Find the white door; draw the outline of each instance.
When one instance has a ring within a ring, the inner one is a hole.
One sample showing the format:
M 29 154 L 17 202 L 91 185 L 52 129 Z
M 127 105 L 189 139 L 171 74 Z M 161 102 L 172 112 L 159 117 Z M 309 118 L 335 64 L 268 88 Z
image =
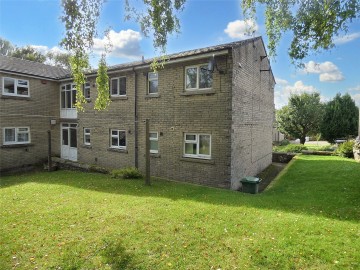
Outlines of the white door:
M 77 124 L 71 124 L 63 123 L 61 127 L 61 158 L 71 160 L 73 161 L 77 161 Z

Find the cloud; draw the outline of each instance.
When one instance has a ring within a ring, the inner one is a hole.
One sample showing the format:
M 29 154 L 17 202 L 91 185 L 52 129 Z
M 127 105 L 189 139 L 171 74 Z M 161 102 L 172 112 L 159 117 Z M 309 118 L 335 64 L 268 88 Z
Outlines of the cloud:
M 334 41 L 335 44 L 338 45 L 344 44 L 352 41 L 360 37 L 360 32 L 355 32 L 357 33 L 354 33 L 335 38 Z
M 354 87 L 349 88 L 348 90 L 351 91 L 360 91 L 360 84 Z
M 244 39 L 250 35 L 256 32 L 259 28 L 259 27 L 255 21 L 251 20 L 236 20 L 228 23 L 227 27 L 224 31 L 230 38 L 237 39 Z
M 96 38 L 94 40 L 94 44 L 93 49 L 94 53 L 99 54 L 103 53 L 110 40 L 110 44 L 112 45 L 111 50 L 110 56 L 117 57 L 134 59 L 139 57 L 141 55 L 140 42 L 142 38 L 140 33 L 133 30 L 130 29 L 126 30 L 122 30 L 116 33 L 114 30 L 110 30 L 107 36 L 103 37 L 102 39 Z
M 360 107 L 360 94 L 351 94 L 351 97 L 354 99 L 357 106 Z
M 309 61 L 308 63 L 305 63 L 305 66 L 304 71 L 308 73 L 315 74 L 319 74 L 319 80 L 322 82 L 336 82 L 344 80 L 344 77 L 342 73 L 337 66 L 333 63 L 329 61 L 328 61 L 321 63 L 317 63 L 313 61 Z
M 275 77 L 275 80 L 278 85 L 287 85 L 288 83 L 288 81 L 277 77 Z
M 66 53 L 66 50 L 60 48 L 56 46 L 55 46 L 51 48 L 47 47 L 49 46 L 39 45 L 30 45 L 30 47 L 31 47 L 43 54 L 46 54 L 50 52 L 53 53 Z
M 275 101 L 275 107 L 278 109 L 288 104 L 288 100 L 291 94 L 300 94 L 305 92 L 308 93 L 319 92 L 315 87 L 310 85 L 306 85 L 301 81 L 297 81 L 292 85 L 287 84 L 281 85 L 277 85 L 275 89 L 274 97 Z

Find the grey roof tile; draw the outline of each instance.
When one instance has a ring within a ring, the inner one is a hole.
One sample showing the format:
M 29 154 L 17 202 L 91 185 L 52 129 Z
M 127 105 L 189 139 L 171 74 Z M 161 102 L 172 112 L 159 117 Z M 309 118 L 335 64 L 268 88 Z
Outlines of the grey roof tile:
M 34 76 L 39 77 L 51 79 L 58 79 L 63 77 L 70 72 L 67 70 L 62 68 L 44 64 L 32 61 L 11 57 L 0 55 L 0 71 L 4 71 L 16 73 L 21 74 L 25 74 Z

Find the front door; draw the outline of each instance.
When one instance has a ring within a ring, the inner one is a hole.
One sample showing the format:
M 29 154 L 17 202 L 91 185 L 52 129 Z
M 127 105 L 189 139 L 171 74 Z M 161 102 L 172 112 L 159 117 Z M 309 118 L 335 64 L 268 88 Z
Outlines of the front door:
M 63 123 L 61 126 L 61 158 L 70 160 L 75 161 L 77 161 L 77 124 L 73 124 Z

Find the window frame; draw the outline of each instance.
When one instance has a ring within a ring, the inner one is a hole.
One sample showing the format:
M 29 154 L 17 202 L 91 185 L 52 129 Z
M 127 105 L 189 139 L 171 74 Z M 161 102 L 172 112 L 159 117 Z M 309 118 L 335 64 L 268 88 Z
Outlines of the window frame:
M 207 133 L 184 133 L 183 155 L 185 157 L 203 159 L 210 159 L 212 158 L 211 154 L 212 150 L 212 138 L 211 134 Z M 209 141 L 209 155 L 199 154 L 200 144 L 200 136 L 209 136 L 210 140 Z M 186 144 L 189 143 L 196 144 L 196 154 L 186 154 Z M 195 136 L 195 140 L 187 140 L 186 137 L 187 135 L 191 135 Z
M 110 78 L 110 96 L 113 97 L 126 97 L 127 95 L 127 80 L 126 76 L 118 76 L 120 77 L 116 77 Z M 121 95 L 120 92 L 120 79 L 123 79 L 121 78 L 125 78 L 125 94 Z M 117 81 L 117 93 L 115 94 L 112 93 L 113 88 L 112 88 L 114 79 L 115 80 Z
M 147 94 L 150 95 L 158 95 L 159 93 L 159 86 L 157 83 L 157 91 L 153 93 L 150 93 L 150 82 L 155 81 L 157 81 L 159 84 L 159 76 L 158 72 L 148 72 L 147 77 Z M 150 74 L 157 74 L 156 79 L 150 79 Z
M 149 132 L 149 140 L 152 141 L 157 141 L 158 145 L 157 150 L 152 150 L 151 147 L 151 143 L 150 146 L 150 153 L 153 154 L 158 154 L 159 152 L 159 132 Z M 156 138 L 152 138 L 150 135 L 152 134 L 156 134 Z
M 126 150 L 127 146 L 126 130 L 116 129 L 110 129 L 109 140 L 110 138 L 110 148 L 115 149 L 119 149 Z M 125 146 L 120 146 L 120 132 L 124 132 L 125 136 Z M 112 138 L 117 138 L 118 142 L 118 145 L 116 146 L 112 144 Z M 116 131 L 117 133 L 117 135 L 112 135 L 113 131 Z
M 75 83 L 64 83 L 60 85 L 60 109 L 63 110 L 72 110 L 76 109 L 75 105 L 76 101 L 76 91 L 77 91 Z M 68 105 L 68 94 L 70 97 L 70 101 L 71 105 L 70 107 L 66 106 Z M 64 108 L 63 106 L 62 108 L 63 104 L 62 105 L 63 100 L 62 93 L 64 93 Z M 70 85 L 70 89 L 66 89 L 67 84 L 68 85 Z
M 85 98 L 85 99 L 89 101 L 91 98 L 91 86 L 90 82 L 85 82 L 83 85 L 83 94 Z M 88 97 L 87 98 L 86 93 L 88 93 Z M 88 91 L 85 90 L 88 89 Z
M 25 97 L 30 97 L 30 85 L 29 80 L 15 78 L 9 77 L 3 77 L 2 80 L 2 95 L 7 96 Z M 5 90 L 5 79 L 9 79 L 14 81 L 14 93 L 6 93 Z M 25 87 L 22 85 L 19 86 L 21 87 L 27 88 L 28 95 L 18 94 L 18 89 L 19 85 L 18 81 L 22 81 L 27 82 L 27 83 L 26 87 Z
M 13 145 L 26 144 L 30 144 L 31 142 L 30 126 L 23 126 L 21 127 L 4 127 L 3 130 L 3 145 Z M 15 141 L 6 141 L 6 130 L 8 129 L 14 129 L 15 131 Z M 26 133 L 28 134 L 28 141 L 18 141 L 18 136 L 19 134 L 23 134 Z M 27 129 L 27 132 L 22 131 L 18 131 L 21 129 Z
M 91 128 L 88 128 L 84 127 L 83 130 L 83 141 L 84 145 L 91 145 Z M 86 138 L 88 135 L 89 139 L 90 142 L 88 142 L 87 143 Z M 87 129 L 88 131 L 88 132 L 86 131 Z
M 200 88 L 200 70 L 202 66 L 208 66 L 208 64 L 204 63 L 202 64 L 193 65 L 189 66 L 185 66 L 184 75 L 184 81 L 185 91 L 198 91 L 209 90 L 213 89 L 213 79 L 212 77 L 211 87 L 204 88 Z M 197 69 L 196 76 L 196 87 L 194 88 L 187 88 L 187 70 L 192 68 L 196 68 Z

